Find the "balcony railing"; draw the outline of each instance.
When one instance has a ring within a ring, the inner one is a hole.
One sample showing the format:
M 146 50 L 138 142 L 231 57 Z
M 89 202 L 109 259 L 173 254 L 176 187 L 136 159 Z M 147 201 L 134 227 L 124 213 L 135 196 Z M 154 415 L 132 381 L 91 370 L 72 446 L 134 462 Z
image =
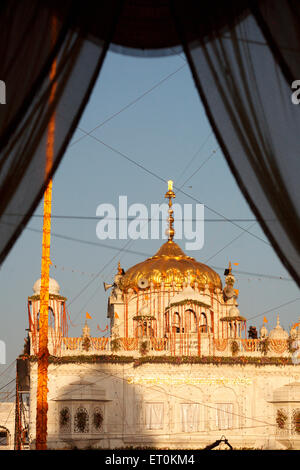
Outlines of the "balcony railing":
M 175 355 L 228 356 L 233 355 L 232 341 L 236 342 L 238 347 L 233 354 L 239 356 L 259 356 L 263 355 L 274 356 L 290 356 L 287 340 L 269 340 L 267 349 L 262 345 L 266 345 L 259 339 L 227 338 L 213 338 L 212 334 L 203 333 L 199 339 L 197 333 L 192 334 L 174 334 L 167 338 L 146 337 L 142 338 L 120 338 L 113 340 L 109 337 L 92 338 L 84 339 L 80 337 L 49 338 L 49 354 L 57 356 L 91 354 L 97 355 L 108 354 L 116 354 L 135 355 L 140 353 L 142 348 L 146 349 L 148 355 Z M 31 354 L 37 354 L 37 341 L 31 341 Z

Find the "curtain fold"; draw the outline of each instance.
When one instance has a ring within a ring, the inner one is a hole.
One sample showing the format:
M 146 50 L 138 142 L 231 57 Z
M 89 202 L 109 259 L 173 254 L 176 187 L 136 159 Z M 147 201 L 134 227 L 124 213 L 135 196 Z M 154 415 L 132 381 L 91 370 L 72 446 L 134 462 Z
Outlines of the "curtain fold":
M 0 79 L 6 84 L 6 105 L 0 104 L 0 265 L 38 204 L 46 186 L 59 164 L 91 93 L 110 43 L 134 50 L 135 44 L 155 49 L 155 56 L 163 46 L 173 49 L 182 44 L 197 88 L 213 130 L 238 185 L 283 264 L 300 286 L 300 187 L 299 183 L 300 163 L 300 140 L 298 136 L 300 123 L 300 107 L 292 102 L 292 81 L 300 79 L 300 4 L 298 0 L 208 0 L 184 2 L 180 0 L 161 0 L 155 4 L 149 0 L 106 0 L 102 2 L 67 0 L 7 0 L 0 3 Z M 53 157 L 50 165 L 46 165 L 47 131 L 52 118 L 55 122 Z M 135 33 L 135 26 L 141 19 L 146 26 Z M 56 65 L 55 77 L 49 78 L 54 61 Z M 56 22 L 55 37 L 52 28 L 54 17 Z M 55 93 L 50 99 L 55 84 Z
M 266 0 L 260 1 L 256 0 L 250 3 L 251 10 L 259 25 L 267 41 L 269 46 L 277 60 L 288 83 L 300 78 L 300 63 L 299 59 L 300 49 L 300 4 L 298 0 L 286 0 L 282 1 Z
M 284 265 L 300 286 L 300 187 L 299 183 L 300 163 L 300 141 L 299 137 L 300 119 L 300 108 L 293 104 L 291 98 L 292 92 L 290 80 L 300 78 L 299 2 L 287 1 L 277 2 L 273 0 L 261 1 L 249 1 L 243 8 L 236 2 L 228 2 L 226 10 L 207 11 L 205 31 L 200 17 L 198 4 L 193 1 L 189 16 L 184 14 L 181 2 L 173 2 L 173 13 L 194 80 L 210 122 L 232 172 L 240 188 L 263 229 Z M 189 40 L 190 32 L 198 29 L 198 38 Z
M 0 113 L 0 265 L 35 209 L 44 192 L 47 183 L 54 173 L 61 159 L 84 109 L 99 73 L 107 50 L 113 35 L 122 2 L 81 2 L 73 0 L 64 1 L 11 0 L 1 3 L 0 10 L 1 19 L 0 38 L 0 79 L 6 83 L 6 105 L 1 105 Z M 51 162 L 46 161 L 48 127 L 52 121 L 55 128 Z M 94 34 L 100 26 L 101 37 Z M 51 75 L 55 62 L 55 73 Z

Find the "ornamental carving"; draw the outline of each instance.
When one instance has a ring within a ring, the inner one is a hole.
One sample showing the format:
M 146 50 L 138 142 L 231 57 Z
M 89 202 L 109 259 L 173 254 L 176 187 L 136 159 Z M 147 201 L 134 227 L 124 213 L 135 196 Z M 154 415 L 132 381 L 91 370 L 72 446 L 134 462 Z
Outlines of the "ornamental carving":
M 287 422 L 288 418 L 287 413 L 282 409 L 278 409 L 277 412 L 276 417 L 276 421 L 277 427 L 281 430 L 285 429 L 286 427 Z
M 299 436 L 300 432 L 300 409 L 295 409 L 293 410 L 292 423 L 292 427 L 293 433 L 298 434 Z
M 94 409 L 93 416 L 93 428 L 95 432 L 101 432 L 103 429 L 103 411 L 98 407 Z
M 59 416 L 59 428 L 61 433 L 70 433 L 71 431 L 71 416 L 70 409 L 67 407 L 65 407 L 61 409 Z
M 74 432 L 77 433 L 88 433 L 89 431 L 89 416 L 87 410 L 83 407 L 79 407 L 76 412 L 74 420 Z

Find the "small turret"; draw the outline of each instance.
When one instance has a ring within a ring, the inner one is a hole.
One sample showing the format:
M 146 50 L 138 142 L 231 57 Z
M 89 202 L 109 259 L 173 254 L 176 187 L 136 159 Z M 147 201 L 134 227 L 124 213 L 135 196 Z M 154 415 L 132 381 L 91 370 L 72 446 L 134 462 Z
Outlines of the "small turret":
M 87 323 L 87 319 L 85 322 L 85 324 L 82 330 L 82 337 L 83 339 L 88 338 L 90 338 L 90 328 Z
M 282 327 L 280 324 L 279 317 L 279 315 L 277 315 L 277 323 L 275 328 L 270 331 L 269 338 L 272 339 L 281 340 L 285 340 L 287 339 L 289 335 L 288 334 Z
M 232 272 L 231 262 L 229 262 L 229 267 L 224 271 L 225 279 L 225 286 L 223 290 L 224 298 L 226 300 L 228 300 L 232 298 L 237 296 L 236 291 L 233 286 L 234 286 L 235 280 L 236 280 Z
M 268 330 L 265 325 L 264 323 L 260 330 L 260 338 L 262 339 L 266 339 L 268 336 Z

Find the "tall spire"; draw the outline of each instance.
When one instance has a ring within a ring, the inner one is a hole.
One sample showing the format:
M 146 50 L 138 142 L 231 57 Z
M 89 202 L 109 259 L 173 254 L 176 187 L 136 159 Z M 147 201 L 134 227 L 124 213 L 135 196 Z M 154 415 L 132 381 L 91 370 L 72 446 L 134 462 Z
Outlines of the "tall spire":
M 176 197 L 174 192 L 173 191 L 173 181 L 169 179 L 168 184 L 168 190 L 165 195 L 165 199 L 166 198 L 170 199 L 168 203 L 169 207 L 168 214 L 169 212 L 168 221 L 168 227 L 166 231 L 166 235 L 168 235 L 168 241 L 173 241 L 174 236 L 175 232 L 173 225 L 174 219 L 173 214 L 172 203 L 172 199 Z
M 118 273 L 120 276 L 123 272 L 122 267 L 121 269 L 120 260 L 118 263 Z

